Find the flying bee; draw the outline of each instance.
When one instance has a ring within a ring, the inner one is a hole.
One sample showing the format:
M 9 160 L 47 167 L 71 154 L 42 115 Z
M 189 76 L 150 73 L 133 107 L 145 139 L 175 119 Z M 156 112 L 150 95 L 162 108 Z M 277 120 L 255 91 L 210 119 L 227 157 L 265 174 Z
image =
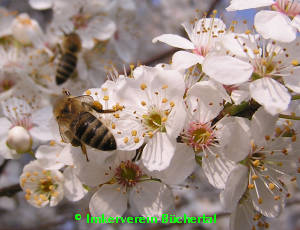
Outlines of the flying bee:
M 70 96 L 70 92 L 65 90 L 64 92 L 66 96 L 63 98 L 57 101 L 53 111 L 56 119 L 58 123 L 59 127 L 60 134 L 64 142 L 70 143 L 74 146 L 81 146 L 83 154 L 85 154 L 87 161 L 89 161 L 85 145 L 88 145 L 94 148 L 104 151 L 111 151 L 117 148 L 115 139 L 113 135 L 108 128 L 101 119 L 102 118 L 97 118 L 97 113 L 112 113 L 116 110 L 103 110 L 102 105 L 98 102 L 94 101 L 92 97 L 87 95 L 80 96 L 74 97 Z
M 59 85 L 63 84 L 68 78 L 73 75 L 76 69 L 77 63 L 77 56 L 78 54 L 81 50 L 81 40 L 79 36 L 75 33 L 73 32 L 69 34 L 65 34 L 64 37 L 62 44 L 62 54 L 60 59 L 58 65 L 56 72 L 56 84 Z

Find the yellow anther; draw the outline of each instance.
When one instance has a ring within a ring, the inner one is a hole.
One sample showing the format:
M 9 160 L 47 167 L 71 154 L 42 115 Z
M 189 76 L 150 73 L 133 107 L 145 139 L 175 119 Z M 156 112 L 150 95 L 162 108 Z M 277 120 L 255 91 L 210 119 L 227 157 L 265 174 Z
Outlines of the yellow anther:
M 143 100 L 141 103 L 142 106 L 145 106 L 146 104 L 145 100 L 144 102 Z
M 252 163 L 255 167 L 259 166 L 260 162 L 260 160 L 256 160 L 253 162 Z
M 162 103 L 166 103 L 168 101 L 167 98 L 163 98 L 162 101 Z
M 248 189 L 253 189 L 254 188 L 254 184 L 248 184 Z
M 40 199 L 44 201 L 47 201 L 48 200 L 46 196 L 44 194 L 40 194 Z
M 126 137 L 123 139 L 123 141 L 125 144 L 128 143 L 129 139 L 130 138 Z
M 275 186 L 273 183 L 269 183 L 269 186 L 268 186 L 270 190 L 272 190 L 276 187 Z
M 284 155 L 288 155 L 288 150 L 287 149 L 283 149 L 282 152 Z
M 55 189 L 54 185 L 50 185 L 49 188 L 50 191 L 56 190 Z
M 39 196 L 38 195 L 34 195 L 33 198 L 35 201 L 39 200 Z
M 274 200 L 280 200 L 280 196 L 276 195 L 278 196 L 274 196 Z
M 168 85 L 164 85 L 163 84 L 162 89 L 167 89 L 168 87 Z
M 295 66 L 298 66 L 299 65 L 299 61 L 295 59 L 293 60 L 292 60 L 291 64 Z
M 117 113 L 116 112 L 113 116 L 116 118 L 120 118 L 120 115 Z
M 106 94 L 103 98 L 104 101 L 108 101 L 109 100 L 109 96 L 107 95 Z
M 256 175 L 252 175 L 252 179 L 254 180 L 258 179 L 258 176 Z
M 254 49 L 253 52 L 256 56 L 257 55 L 260 53 L 258 49 Z
M 45 175 L 47 175 L 48 171 L 47 170 L 43 170 L 42 173 Z
M 116 127 L 115 123 L 112 123 L 111 126 L 112 129 L 115 129 Z
M 26 200 L 30 200 L 31 196 L 30 194 L 25 194 L 25 198 Z
M 107 88 L 102 88 L 102 91 L 105 92 L 109 89 Z
M 251 30 L 246 30 L 245 33 L 247 35 L 251 34 Z
M 28 179 L 31 175 L 31 174 L 32 173 L 28 172 L 25 174 Z
M 86 90 L 86 92 L 85 92 L 87 95 L 91 95 L 91 91 L 90 90 Z
M 215 9 L 215 11 L 214 9 L 212 13 L 215 15 L 216 15 L 218 11 Z
M 265 138 L 265 140 L 269 141 L 270 140 L 270 136 L 268 135 L 266 135 Z
M 51 145 L 49 146 L 53 146 L 57 143 L 53 140 L 51 140 L 49 144 Z
M 175 105 L 175 104 L 172 100 L 170 103 L 171 108 L 172 107 L 176 106 Z
M 40 174 L 36 171 L 34 172 L 33 173 L 34 176 L 38 176 Z
M 137 131 L 136 130 L 132 130 L 131 133 L 132 136 L 136 136 L 137 135 Z
M 137 137 L 135 137 L 134 140 L 135 143 L 138 143 L 139 142 L 139 138 Z
M 21 24 L 26 25 L 31 25 L 32 23 L 31 19 L 29 18 L 23 18 L 17 17 L 17 19 Z
M 151 139 L 153 137 L 153 133 L 150 131 L 149 130 L 148 135 Z
M 56 191 L 52 192 L 51 191 L 51 196 L 56 197 L 57 197 L 59 193 Z
M 262 198 L 259 198 L 258 201 L 259 204 L 262 204 L 263 200 Z
M 143 83 L 140 85 L 141 90 L 145 90 L 147 87 L 147 85 Z
M 163 117 L 161 120 L 162 122 L 166 122 L 167 121 L 167 117 Z
M 163 112 L 165 113 L 164 114 L 167 116 L 169 115 L 169 111 L 167 110 Z

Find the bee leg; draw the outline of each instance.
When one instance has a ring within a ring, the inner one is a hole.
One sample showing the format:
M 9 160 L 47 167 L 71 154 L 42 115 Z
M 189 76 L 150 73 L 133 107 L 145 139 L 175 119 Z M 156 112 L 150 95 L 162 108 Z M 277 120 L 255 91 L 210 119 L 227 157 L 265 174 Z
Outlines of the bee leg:
M 91 106 L 96 112 L 101 113 L 113 113 L 117 111 L 113 109 L 109 109 L 103 110 L 105 109 L 99 108 L 99 107 L 95 105 L 91 105 Z
M 81 148 L 83 153 L 86 157 L 87 162 L 89 162 L 89 158 L 88 157 L 85 145 L 81 143 Z

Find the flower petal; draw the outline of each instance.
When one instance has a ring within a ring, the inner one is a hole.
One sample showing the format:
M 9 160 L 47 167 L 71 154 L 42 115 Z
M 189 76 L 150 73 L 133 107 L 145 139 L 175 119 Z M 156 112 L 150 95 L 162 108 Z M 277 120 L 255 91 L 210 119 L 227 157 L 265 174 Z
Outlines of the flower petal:
M 245 192 L 248 184 L 248 168 L 245 166 L 240 164 L 234 168 L 231 172 L 227 180 L 226 185 L 224 191 L 221 192 L 220 197 L 222 203 L 226 210 L 230 211 L 230 212 L 234 211 L 234 210 L 238 204 L 239 201 Z
M 210 153 L 207 153 L 206 156 L 202 157 L 202 167 L 205 174 L 210 184 L 217 188 L 218 189 L 224 189 L 227 178 L 234 167 L 235 163 L 225 158 L 221 155 L 221 149 L 217 149 L 211 148 L 211 151 L 215 153 L 218 157 Z
M 193 43 L 185 38 L 178 35 L 172 34 L 164 34 L 157 37 L 153 38 L 152 42 L 155 43 L 158 41 L 162 42 L 174 47 L 185 49 L 194 49 L 195 47 Z
M 172 67 L 175 68 L 173 69 L 184 70 L 194 65 L 199 63 L 200 64 L 202 63 L 204 59 L 202 56 L 194 54 L 189 52 L 183 51 L 179 51 L 175 53 L 172 58 Z
M 268 112 L 273 115 L 274 115 L 283 111 L 287 109 L 290 101 L 291 99 L 291 95 L 289 94 L 287 89 L 282 85 L 276 81 L 270 78 L 263 78 L 253 81 L 255 82 L 251 82 L 249 87 L 251 96 L 254 99 L 260 104 L 264 106 L 267 111 Z
M 274 1 L 272 0 L 250 0 L 252 1 L 246 0 L 231 0 L 230 5 L 225 9 L 228 11 L 244 10 L 245 9 L 256 8 L 261 7 L 268 6 L 274 3 Z
M 203 66 L 203 72 L 205 72 L 208 76 L 221 83 L 227 85 L 242 83 L 248 80 L 250 77 L 253 71 L 253 66 L 248 63 L 232 57 L 230 56 L 215 56 L 211 55 L 211 56 L 205 58 L 205 59 L 202 66 Z
M 53 4 L 53 0 L 29 0 L 29 3 L 32 8 L 38 10 L 43 10 L 51 8 Z
M 163 213 L 171 207 L 173 203 L 173 196 L 171 191 L 166 185 L 159 182 L 153 181 L 147 181 L 145 182 L 139 183 L 139 187 L 131 190 L 130 197 L 130 203 L 133 203 L 136 208 L 142 216 L 152 216 L 161 217 Z
M 64 189 L 65 197 L 71 201 L 75 202 L 80 200 L 81 199 L 86 195 L 88 191 L 83 187 L 83 185 L 76 175 L 74 170 L 72 167 L 68 167 L 64 170 L 63 174 L 65 179 L 64 185 Z
M 124 194 L 122 190 L 119 189 L 120 185 L 116 184 L 104 184 L 92 197 L 89 204 L 89 209 L 92 215 L 96 217 L 102 215 L 100 214 L 104 214 L 104 216 L 114 217 L 121 216 L 123 215 L 127 208 L 127 203 L 128 197 L 127 193 Z
M 296 39 L 296 34 L 297 30 L 291 24 L 289 17 L 280 12 L 274 11 L 272 11 L 262 10 L 255 15 L 254 22 L 255 27 L 258 33 L 259 33 L 266 39 L 273 39 L 282 42 L 290 42 Z
M 175 150 L 176 143 L 175 140 L 171 141 L 166 133 L 157 132 L 150 140 L 146 145 L 143 151 L 142 156 L 142 161 L 146 168 L 151 171 L 156 170 L 163 170 L 167 168 L 169 166 L 174 154 Z
M 177 143 L 176 146 L 176 150 L 172 159 L 169 166 L 165 169 L 160 171 L 153 171 L 146 174 L 149 175 L 155 178 L 157 178 L 161 179 L 164 183 L 169 184 L 179 184 L 183 182 L 194 170 L 196 166 L 195 159 L 195 155 L 192 149 L 185 144 L 181 144 Z
M 286 87 L 287 87 L 292 90 L 292 91 L 296 93 L 300 93 L 300 81 L 299 77 L 300 73 L 300 69 L 299 67 L 295 69 L 294 69 L 292 73 L 288 76 L 287 77 L 283 77 L 284 82 Z

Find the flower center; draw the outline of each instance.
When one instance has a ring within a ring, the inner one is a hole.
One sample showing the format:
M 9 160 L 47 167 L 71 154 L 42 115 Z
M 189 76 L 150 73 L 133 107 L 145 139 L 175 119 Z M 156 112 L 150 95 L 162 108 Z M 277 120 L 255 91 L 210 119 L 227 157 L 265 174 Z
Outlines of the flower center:
M 157 110 L 153 110 L 148 113 L 150 114 L 147 114 L 143 115 L 143 122 L 144 124 L 149 130 L 154 131 L 158 130 L 161 132 L 166 132 L 165 123 L 167 120 L 167 118 L 164 114 Z
M 142 172 L 140 168 L 134 163 L 128 160 L 129 161 L 123 162 L 123 160 L 119 166 L 116 170 L 115 177 L 118 183 L 126 187 L 131 187 L 135 186 L 137 182 L 138 182 L 142 175 Z
M 300 14 L 300 5 L 297 0 L 277 0 L 276 3 L 275 3 L 271 6 L 272 10 L 278 11 L 285 14 L 290 17 L 292 18 L 299 14 Z
M 189 129 L 188 129 L 186 138 L 183 138 L 186 140 L 187 144 L 193 147 L 196 153 L 201 151 L 208 146 L 211 145 L 214 140 L 214 135 L 213 131 L 208 123 L 202 124 L 204 123 L 192 122 L 191 123 Z
M 91 15 L 87 14 L 80 13 L 75 15 L 71 18 L 71 19 L 75 28 L 75 29 L 86 28 L 88 24 L 89 20 L 91 17 Z

